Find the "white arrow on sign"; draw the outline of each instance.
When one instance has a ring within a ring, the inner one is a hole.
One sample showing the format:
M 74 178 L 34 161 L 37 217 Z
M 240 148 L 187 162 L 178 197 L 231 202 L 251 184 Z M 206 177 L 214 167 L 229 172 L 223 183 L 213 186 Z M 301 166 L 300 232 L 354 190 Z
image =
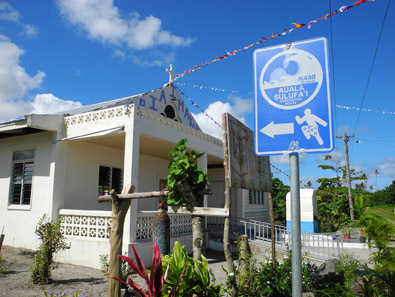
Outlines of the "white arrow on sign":
M 274 124 L 274 120 L 259 131 L 272 138 L 276 135 L 290 134 L 294 134 L 294 123 Z

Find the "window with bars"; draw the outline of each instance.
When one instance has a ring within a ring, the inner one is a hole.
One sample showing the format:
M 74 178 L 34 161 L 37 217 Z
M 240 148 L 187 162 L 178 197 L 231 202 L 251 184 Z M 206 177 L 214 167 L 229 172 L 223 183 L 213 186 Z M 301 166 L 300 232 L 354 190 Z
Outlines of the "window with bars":
M 265 197 L 265 195 L 263 191 L 249 190 L 249 204 L 260 205 L 264 205 Z
M 114 189 L 116 193 L 120 193 L 122 190 L 123 184 L 122 186 L 122 181 L 123 177 L 122 174 L 122 170 L 118 168 L 114 168 L 105 166 L 100 166 L 99 169 L 99 186 L 98 191 L 100 196 L 101 195 L 108 194 L 105 192 L 109 192 L 113 189 Z
M 11 181 L 10 190 L 10 204 L 19 205 L 29 205 L 31 201 L 31 195 L 33 175 L 34 163 L 34 157 L 35 149 L 28 149 L 30 150 L 17 151 L 13 153 L 13 161 Z

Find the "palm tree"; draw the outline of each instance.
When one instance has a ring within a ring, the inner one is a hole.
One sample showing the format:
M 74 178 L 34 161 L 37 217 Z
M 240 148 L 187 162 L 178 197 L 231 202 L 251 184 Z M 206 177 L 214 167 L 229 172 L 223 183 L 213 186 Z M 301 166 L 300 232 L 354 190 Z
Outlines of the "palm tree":
M 376 169 L 374 172 L 374 174 L 376 177 L 376 192 L 377 190 L 377 177 L 379 173 L 380 172 Z

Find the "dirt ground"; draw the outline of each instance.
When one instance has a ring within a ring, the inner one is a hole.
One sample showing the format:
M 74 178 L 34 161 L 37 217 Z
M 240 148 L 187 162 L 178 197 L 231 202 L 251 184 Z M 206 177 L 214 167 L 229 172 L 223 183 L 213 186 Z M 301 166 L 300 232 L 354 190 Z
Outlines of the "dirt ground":
M 70 296 L 77 292 L 87 297 L 103 297 L 107 296 L 107 278 L 102 275 L 101 270 L 75 265 L 59 263 L 57 268 L 52 271 L 52 275 L 53 283 L 48 285 L 36 285 L 31 282 L 31 268 L 34 264 L 33 251 L 18 248 L 14 248 L 7 246 L 3 246 L 1 253 L 2 259 L 8 263 L 12 263 L 5 273 L 0 276 L 0 296 L 27 297 L 44 297 L 43 291 L 53 291 L 59 297 L 65 292 Z M 224 270 L 226 267 L 226 262 L 224 258 L 223 252 L 218 252 L 211 250 L 207 250 L 207 259 L 216 279 L 216 284 L 221 284 L 225 285 L 226 279 L 226 274 Z M 357 258 L 364 262 L 369 262 L 370 255 L 375 249 L 371 250 L 365 249 L 346 249 L 343 251 L 352 254 Z M 143 285 L 141 279 L 135 275 L 134 278 L 139 285 Z
M 3 246 L 1 250 L 2 259 L 8 263 L 12 263 L 10 267 L 4 274 L 0 276 L 0 296 L 15 297 L 40 297 L 44 296 L 43 291 L 52 291 L 60 297 L 65 292 L 70 296 L 77 292 L 87 297 L 101 297 L 107 296 L 107 278 L 103 276 L 100 270 L 74 265 L 59 263 L 58 267 L 52 271 L 52 275 L 53 283 L 48 285 L 36 285 L 31 282 L 31 272 L 30 268 L 34 265 L 33 251 L 28 250 Z M 222 268 L 227 266 L 222 252 L 208 251 L 207 257 L 209 264 L 215 275 L 217 284 L 221 283 L 224 284 L 226 280 L 226 275 Z M 137 276 L 135 281 L 141 285 Z

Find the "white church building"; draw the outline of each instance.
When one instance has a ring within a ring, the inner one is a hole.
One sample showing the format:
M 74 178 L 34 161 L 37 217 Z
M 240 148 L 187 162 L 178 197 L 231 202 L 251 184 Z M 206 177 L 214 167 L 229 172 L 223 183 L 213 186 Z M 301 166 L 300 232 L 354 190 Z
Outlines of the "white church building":
M 137 192 L 156 191 L 166 187 L 169 160 L 168 153 L 181 138 L 188 138 L 188 148 L 206 153 L 199 160 L 199 166 L 207 171 L 213 195 L 205 198 L 205 206 L 224 207 L 224 177 L 222 141 L 202 132 L 187 106 L 174 87 L 170 85 L 152 92 L 86 106 L 60 114 L 29 114 L 23 119 L 0 124 L 0 229 L 4 228 L 4 245 L 34 249 L 38 249 L 39 241 L 33 230 L 44 213 L 53 218 L 63 217 L 62 232 L 71 244 L 71 248 L 58 254 L 56 260 L 62 262 L 100 268 L 100 255 L 109 253 L 109 229 L 111 225 L 111 203 L 98 203 L 98 196 L 111 189 L 120 192 L 124 184 L 134 184 Z M 158 198 L 133 200 L 124 225 L 123 250 L 128 252 L 130 243 L 134 243 L 146 264 L 152 260 L 152 219 L 158 205 Z M 268 221 L 268 204 L 262 193 L 232 188 L 232 217 L 251 218 Z M 191 221 L 189 215 L 171 214 L 171 235 L 172 243 L 177 240 L 191 252 Z

